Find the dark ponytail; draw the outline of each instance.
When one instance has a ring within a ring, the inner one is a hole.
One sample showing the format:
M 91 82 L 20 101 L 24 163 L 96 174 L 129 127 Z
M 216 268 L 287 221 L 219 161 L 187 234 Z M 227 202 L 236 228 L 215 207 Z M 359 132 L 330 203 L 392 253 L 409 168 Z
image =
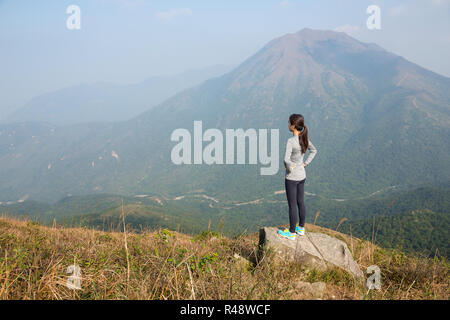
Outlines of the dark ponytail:
M 308 129 L 304 124 L 304 117 L 300 114 L 293 114 L 289 117 L 289 121 L 291 125 L 294 125 L 295 129 L 300 132 L 299 133 L 299 145 L 300 143 L 302 153 L 306 153 L 309 144 L 308 141 Z

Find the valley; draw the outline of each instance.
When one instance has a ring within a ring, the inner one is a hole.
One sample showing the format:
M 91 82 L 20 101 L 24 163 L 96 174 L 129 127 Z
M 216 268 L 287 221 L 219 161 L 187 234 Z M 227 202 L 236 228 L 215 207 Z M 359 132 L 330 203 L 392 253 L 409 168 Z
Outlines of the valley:
M 163 227 L 189 234 L 198 234 L 207 229 L 217 230 L 231 237 L 235 235 L 255 232 L 262 226 L 284 225 L 287 220 L 287 203 L 284 192 L 274 191 L 261 198 L 252 199 L 246 202 L 212 197 L 202 189 L 171 197 L 162 194 L 126 196 L 109 194 L 66 197 L 53 204 L 26 200 L 20 203 L 0 205 L 0 214 L 5 216 L 31 219 L 47 225 L 58 224 L 70 227 L 85 226 L 103 230 L 120 230 L 121 201 L 124 201 L 127 223 L 136 232 Z M 373 240 L 375 228 L 381 232 L 375 242 L 385 247 L 401 249 L 418 254 L 433 255 L 437 248 L 442 256 L 450 255 L 448 244 L 450 240 L 447 229 L 450 225 L 450 189 L 447 183 L 440 186 L 427 185 L 410 190 L 400 188 L 388 188 L 362 198 L 339 201 L 318 195 L 306 194 L 307 222 L 346 233 L 368 240 Z M 419 229 L 424 229 L 417 235 Z

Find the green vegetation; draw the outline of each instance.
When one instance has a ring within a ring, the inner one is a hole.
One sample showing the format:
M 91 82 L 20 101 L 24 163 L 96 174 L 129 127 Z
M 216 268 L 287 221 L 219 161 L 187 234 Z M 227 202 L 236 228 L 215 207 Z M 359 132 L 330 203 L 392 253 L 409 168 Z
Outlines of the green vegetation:
M 128 226 L 137 232 L 165 228 L 189 234 L 197 234 L 196 239 L 218 236 L 219 232 L 231 237 L 258 231 L 259 227 L 285 224 L 288 222 L 287 203 L 284 194 L 272 194 L 265 197 L 263 201 L 240 206 L 235 202 L 216 199 L 218 202 L 203 197 L 202 194 L 193 193 L 175 201 L 158 195 L 139 198 L 114 195 L 96 195 L 72 197 L 65 198 L 53 205 L 28 201 L 18 204 L 1 207 L 3 214 L 21 217 L 25 216 L 50 226 L 54 222 L 69 227 L 87 226 L 106 231 L 121 231 L 121 200 L 124 199 L 124 207 Z M 448 232 L 450 207 L 450 189 L 445 186 L 423 186 L 412 190 L 406 191 L 392 189 L 368 198 L 344 201 L 336 201 L 317 196 L 306 196 L 307 221 L 333 230 L 339 226 L 339 231 L 372 241 L 385 248 L 399 248 L 404 251 L 411 253 L 449 257 L 449 236 Z
M 437 213 L 430 210 L 417 210 L 412 212 L 396 215 L 380 217 L 376 219 L 367 219 L 354 221 L 345 225 L 339 230 L 348 234 L 351 232 L 354 236 L 371 240 L 373 235 L 374 241 L 380 246 L 397 248 L 406 252 L 414 252 L 430 256 L 445 257 L 450 257 L 450 236 L 449 232 L 450 228 L 450 215 L 447 213 Z

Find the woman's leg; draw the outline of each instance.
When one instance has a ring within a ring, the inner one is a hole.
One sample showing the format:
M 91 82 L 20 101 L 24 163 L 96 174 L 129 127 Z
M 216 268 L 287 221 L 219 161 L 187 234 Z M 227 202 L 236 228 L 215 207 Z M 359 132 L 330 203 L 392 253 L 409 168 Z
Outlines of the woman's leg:
M 304 179 L 298 183 L 297 190 L 297 194 L 296 196 L 298 209 L 299 211 L 299 224 L 300 228 L 305 226 L 306 214 L 306 209 L 304 201 L 304 186 L 306 178 Z
M 286 193 L 289 209 L 289 218 L 290 226 L 289 230 L 291 233 L 295 233 L 295 229 L 297 221 L 297 187 L 298 181 L 296 181 L 285 179 L 285 185 Z

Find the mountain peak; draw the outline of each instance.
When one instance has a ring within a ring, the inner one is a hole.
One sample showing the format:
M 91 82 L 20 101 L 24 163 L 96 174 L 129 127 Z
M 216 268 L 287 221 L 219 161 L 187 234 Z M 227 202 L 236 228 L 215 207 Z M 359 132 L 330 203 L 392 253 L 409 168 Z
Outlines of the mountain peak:
M 324 73 L 334 88 L 336 84 L 342 85 L 344 79 L 342 70 L 346 70 L 349 75 L 354 72 L 352 65 L 345 61 L 349 55 L 364 55 L 369 52 L 384 50 L 379 47 L 359 41 L 342 32 L 327 30 L 314 30 L 307 27 L 296 32 L 283 35 L 268 42 L 264 47 L 234 70 L 235 78 L 230 87 L 234 89 L 246 87 L 250 88 L 261 87 L 275 89 L 281 81 L 286 81 L 291 88 L 291 92 L 298 92 L 300 88 L 310 87 L 319 95 L 323 95 L 326 90 L 323 86 L 323 79 Z
M 380 47 L 370 44 L 361 42 L 354 38 L 343 32 L 334 31 L 330 30 L 319 30 L 307 28 L 304 28 L 294 33 L 289 33 L 282 36 L 273 40 L 272 43 L 279 45 L 282 43 L 293 42 L 302 47 L 309 48 L 315 47 L 322 44 L 327 43 L 333 43 L 337 45 L 347 47 L 347 49 L 352 50 L 382 49 Z
M 342 35 L 340 36 L 344 35 L 348 37 L 348 35 L 343 32 L 339 32 L 330 30 L 323 30 L 307 28 L 304 28 L 300 30 L 294 33 L 294 34 L 299 35 L 303 37 L 316 38 L 328 38 L 337 36 Z

